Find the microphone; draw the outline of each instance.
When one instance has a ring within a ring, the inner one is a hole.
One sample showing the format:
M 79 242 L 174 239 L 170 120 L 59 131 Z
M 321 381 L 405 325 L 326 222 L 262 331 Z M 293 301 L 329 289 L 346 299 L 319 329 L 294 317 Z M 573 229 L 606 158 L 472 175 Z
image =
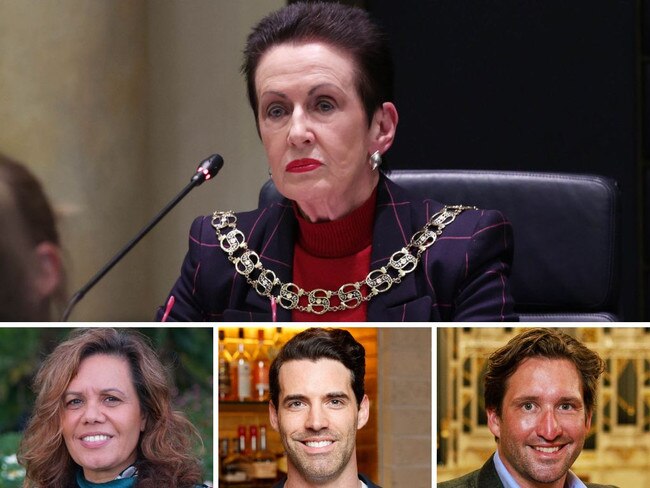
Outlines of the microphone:
M 213 154 L 201 163 L 192 177 L 189 184 L 156 215 L 125 247 L 109 260 L 107 264 L 80 289 L 74 294 L 68 303 L 62 317 L 61 321 L 65 322 L 76 305 L 92 287 L 96 285 L 133 247 L 182 199 L 194 188 L 201 185 L 204 182 L 214 177 L 221 169 L 224 163 L 223 158 L 218 154 Z
M 195 174 L 191 179 L 190 184 L 195 184 L 192 186 L 198 186 L 215 176 L 221 169 L 224 163 L 223 158 L 218 154 L 213 154 L 213 155 L 204 160 L 199 166 Z

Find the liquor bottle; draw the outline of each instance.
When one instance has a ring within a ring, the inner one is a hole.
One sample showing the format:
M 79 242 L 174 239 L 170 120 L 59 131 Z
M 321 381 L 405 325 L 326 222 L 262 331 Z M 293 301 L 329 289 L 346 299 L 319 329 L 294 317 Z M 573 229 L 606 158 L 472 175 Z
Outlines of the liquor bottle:
M 218 357 L 219 363 L 219 400 L 226 400 L 231 399 L 232 390 L 230 368 L 230 363 L 232 357 L 225 347 L 224 341 L 225 337 L 225 330 L 219 330 L 219 353 Z
M 268 352 L 269 361 L 272 362 L 277 356 L 282 346 L 281 341 L 282 331 L 282 327 L 276 327 L 276 331 L 274 335 L 272 345 L 269 347 Z
M 227 438 L 219 438 L 219 477 L 222 478 L 224 473 L 224 461 L 230 456 L 229 439 Z
M 250 458 L 247 458 L 241 450 L 241 440 L 238 438 L 232 438 L 232 450 L 227 457 L 223 460 L 220 472 L 220 479 L 228 483 L 237 483 L 244 482 L 250 479 L 249 472 L 251 464 Z
M 249 428 L 250 438 L 250 449 L 249 453 L 252 459 L 253 458 L 254 458 L 257 453 L 258 449 L 258 437 L 257 426 L 253 425 L 252 424 Z
M 260 401 L 267 401 L 269 393 L 269 361 L 267 352 L 264 343 L 264 329 L 258 329 L 258 344 L 253 356 L 253 399 Z
M 239 338 L 238 348 L 232 358 L 231 365 L 233 372 L 232 377 L 235 381 L 233 387 L 233 396 L 240 401 L 250 400 L 252 396 L 251 387 L 251 361 L 250 354 L 245 350 L 244 337 L 244 329 L 240 327 L 238 332 Z
M 249 455 L 246 445 L 246 427 L 241 424 L 238 428 L 239 450 L 240 455 L 242 460 L 241 463 L 243 469 L 247 475 L 247 479 L 252 479 L 252 459 Z
M 260 425 L 259 429 L 260 437 L 259 448 L 253 456 L 252 463 L 252 477 L 255 479 L 271 480 L 277 478 L 277 464 L 275 456 L 267 449 L 266 426 Z

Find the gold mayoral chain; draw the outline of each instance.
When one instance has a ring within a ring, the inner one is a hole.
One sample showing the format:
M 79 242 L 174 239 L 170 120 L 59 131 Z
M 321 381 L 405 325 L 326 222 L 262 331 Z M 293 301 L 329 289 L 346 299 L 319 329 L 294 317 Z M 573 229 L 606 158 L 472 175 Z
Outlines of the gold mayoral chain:
M 404 276 L 412 272 L 418 264 L 421 254 L 428 248 L 433 245 L 445 227 L 452 223 L 461 212 L 477 207 L 454 205 L 444 207 L 430 218 L 423 228 L 414 234 L 406 246 L 392 254 L 387 265 L 369 272 L 364 280 L 344 284 L 336 291 L 317 289 L 306 291 L 294 283 L 282 283 L 274 272 L 263 267 L 259 256 L 256 252 L 249 249 L 243 233 L 236 228 L 237 217 L 232 211 L 214 212 L 211 223 L 214 228 L 222 250 L 226 253 L 229 261 L 233 263 L 237 272 L 245 277 L 247 281 L 259 295 L 269 298 L 274 298 L 279 305 L 288 310 L 296 309 L 300 311 L 321 314 L 355 308 L 379 294 L 387 291 L 395 284 L 399 284 Z M 338 297 L 340 305 L 331 305 L 331 299 Z M 299 304 L 303 296 L 307 297 L 307 306 Z

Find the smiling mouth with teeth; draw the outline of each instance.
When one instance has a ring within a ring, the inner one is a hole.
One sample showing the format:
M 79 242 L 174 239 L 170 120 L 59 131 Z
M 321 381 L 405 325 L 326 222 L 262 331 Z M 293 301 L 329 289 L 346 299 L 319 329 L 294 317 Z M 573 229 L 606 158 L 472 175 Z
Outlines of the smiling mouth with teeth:
M 325 447 L 330 445 L 334 442 L 332 441 L 308 441 L 303 443 L 309 447 L 316 448 L 320 448 Z
M 553 453 L 558 451 L 562 448 L 558 446 L 555 447 L 534 447 L 535 450 L 546 453 Z
M 82 440 L 86 442 L 99 442 L 104 441 L 109 439 L 110 437 L 106 435 L 92 435 L 94 436 L 90 436 L 82 437 Z

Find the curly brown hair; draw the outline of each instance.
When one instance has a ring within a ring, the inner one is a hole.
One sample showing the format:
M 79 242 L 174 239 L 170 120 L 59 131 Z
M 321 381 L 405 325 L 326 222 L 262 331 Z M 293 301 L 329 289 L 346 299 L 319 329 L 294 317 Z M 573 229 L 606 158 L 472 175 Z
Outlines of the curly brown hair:
M 19 461 L 26 469 L 25 488 L 65 488 L 76 486 L 75 475 L 79 467 L 72 459 L 65 445 L 62 432 L 63 397 L 68 385 L 78 372 L 81 362 L 86 358 L 96 354 L 114 355 L 126 359 L 130 368 L 133 382 L 143 412 L 147 417 L 146 427 L 141 435 L 136 464 L 138 469 L 137 488 L 165 487 L 184 488 L 199 484 L 201 479 L 201 467 L 193 452 L 193 440 L 201 440 L 194 426 L 180 413 L 172 410 L 171 389 L 166 370 L 145 337 L 134 331 L 119 330 L 108 328 L 93 328 L 74 331 L 68 340 L 58 345 L 46 359 L 35 377 L 34 386 L 37 396 L 33 412 L 20 445 L 18 456 Z
M 539 357 L 553 359 L 565 359 L 574 364 L 581 378 L 583 399 L 587 412 L 592 412 L 595 405 L 598 380 L 604 370 L 605 364 L 600 356 L 573 337 L 559 330 L 544 328 L 534 328 L 522 332 L 514 337 L 504 346 L 492 353 L 489 358 L 484 383 L 485 387 L 484 396 L 486 409 L 495 410 L 497 415 L 501 416 L 501 410 L 509 379 L 525 359 L 532 357 Z

